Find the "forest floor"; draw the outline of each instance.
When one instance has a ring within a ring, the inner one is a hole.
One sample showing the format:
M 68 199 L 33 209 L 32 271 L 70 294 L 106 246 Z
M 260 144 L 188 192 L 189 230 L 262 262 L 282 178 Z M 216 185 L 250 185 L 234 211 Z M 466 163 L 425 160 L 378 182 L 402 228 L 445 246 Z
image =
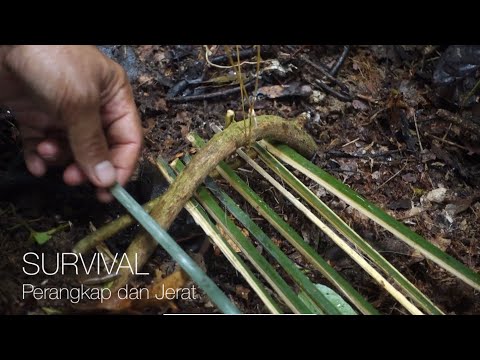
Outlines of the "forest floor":
M 324 78 L 317 67 L 331 69 L 342 54 L 344 46 L 263 46 L 262 51 L 262 73 L 255 108 L 256 115 L 270 114 L 292 119 L 305 111 L 311 116 L 305 127 L 320 147 L 313 162 L 472 269 L 480 273 L 480 150 L 477 130 L 480 124 L 475 106 L 460 108 L 438 95 L 432 81 L 432 74 L 444 48 L 429 46 L 352 46 L 336 75 L 338 85 Z M 118 203 L 106 205 L 97 203 L 89 186 L 70 188 L 62 184 L 60 170 L 51 170 L 46 178 L 36 179 L 28 175 L 22 161 L 20 144 L 14 118 L 3 110 L 0 121 L 0 312 L 10 314 L 30 314 L 82 312 L 66 300 L 34 299 L 32 295 L 22 296 L 23 286 L 63 287 L 78 284 L 80 280 L 72 274 L 27 276 L 22 269 L 24 254 L 30 251 L 45 254 L 47 268 L 54 265 L 56 253 L 69 252 L 80 238 L 125 212 Z M 127 189 L 141 202 L 145 202 L 166 185 L 145 166 L 147 155 L 160 155 L 169 162 L 192 147 L 185 137 L 192 130 L 207 139 L 213 136 L 210 124 L 223 125 L 227 110 L 233 109 L 239 119 L 242 112 L 241 97 L 231 69 L 211 66 L 205 62 L 205 46 L 103 46 L 103 51 L 117 60 L 127 69 L 141 116 L 145 135 L 145 145 L 139 169 Z M 480 314 L 480 296 L 472 289 L 307 179 L 301 177 L 309 187 L 443 310 L 450 314 Z M 398 303 L 382 290 L 349 258 L 262 178 L 245 166 L 238 173 L 311 245 L 383 314 L 402 314 L 407 313 Z M 202 255 L 207 273 L 244 313 L 265 313 L 266 309 L 246 282 L 217 249 L 211 247 Z M 201 246 L 206 236 L 183 212 L 169 231 L 185 247 L 194 252 Z M 204 294 L 193 300 L 181 300 L 162 309 L 145 310 L 146 313 L 173 312 L 189 313 L 218 312 Z M 329 284 L 271 227 L 259 219 L 261 226 L 301 268 L 307 269 L 313 282 Z M 145 268 L 152 275 L 157 268 L 166 276 L 174 271 L 176 265 L 162 249 L 158 249 Z M 139 228 L 135 225 L 107 241 L 112 253 L 123 251 Z M 40 233 L 69 222 L 68 228 L 57 232 L 42 246 L 33 241 L 29 227 Z M 210 46 L 210 61 L 226 66 L 223 46 Z M 244 68 L 248 85 L 255 73 L 255 64 L 246 64 Z M 442 198 L 432 201 L 431 191 L 440 188 L 447 189 Z M 255 63 L 255 53 L 244 47 L 245 60 Z M 246 205 L 245 201 L 223 186 L 241 204 Z

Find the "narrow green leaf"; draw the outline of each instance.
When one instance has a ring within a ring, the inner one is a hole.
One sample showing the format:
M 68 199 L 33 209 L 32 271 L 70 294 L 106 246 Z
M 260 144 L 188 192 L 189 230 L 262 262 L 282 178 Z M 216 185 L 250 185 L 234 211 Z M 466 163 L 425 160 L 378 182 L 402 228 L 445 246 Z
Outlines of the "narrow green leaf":
M 32 234 L 33 237 L 36 242 L 41 245 L 45 243 L 53 237 L 46 232 L 36 232 Z
M 216 169 L 229 182 L 231 186 L 245 198 L 250 205 L 271 223 L 274 228 L 278 231 L 309 261 L 350 301 L 364 314 L 379 314 L 377 310 L 369 303 L 339 274 L 319 255 L 315 251 L 311 246 L 307 244 L 299 234 L 292 228 L 261 199 L 240 177 L 223 162 L 220 162 Z M 196 146 L 202 147 L 206 143 L 196 134 L 192 132 L 190 137 Z
M 47 315 L 61 315 L 62 313 L 62 311 L 58 309 L 51 307 L 41 307 L 42 311 Z
M 191 199 L 186 203 L 185 208 L 191 215 L 195 221 L 205 232 L 210 238 L 219 248 L 228 260 L 234 267 L 245 279 L 266 306 L 271 313 L 276 314 L 283 314 L 282 310 L 275 300 L 270 296 L 265 287 L 249 268 L 241 258 L 230 245 L 226 239 L 222 237 L 208 215 L 200 204 L 195 199 Z M 157 160 L 157 167 L 170 184 L 176 177 L 175 173 L 166 162 L 159 157 Z
M 325 189 L 365 215 L 409 245 L 420 252 L 427 258 L 433 261 L 474 288 L 480 291 L 480 275 L 438 248 L 400 222 L 396 220 L 381 209 L 364 198 L 350 188 L 332 176 L 309 161 L 292 149 L 285 145 L 274 146 L 263 140 L 258 143 L 281 160 L 292 166 L 325 188 Z
M 288 257 L 261 229 L 226 193 L 221 190 L 211 178 L 207 178 L 205 181 L 206 186 L 225 207 L 257 240 L 270 254 L 305 292 L 307 296 L 311 297 L 317 307 L 313 310 L 318 313 L 318 307 L 325 312 L 334 311 L 325 297 L 315 286 L 302 271 L 300 271 L 294 262 L 288 258 Z M 186 155 L 184 158 L 185 162 L 189 162 L 190 157 Z
M 245 236 L 237 226 L 227 217 L 225 213 L 205 187 L 201 186 L 197 190 L 195 195 L 198 201 L 216 222 L 221 225 L 228 235 L 242 251 L 244 254 L 265 279 L 293 311 L 299 313 L 311 313 L 309 309 L 305 306 L 303 302 L 299 300 L 297 295 L 288 285 L 285 281 L 276 271 L 273 267 L 258 251 L 255 247 Z M 182 168 L 185 166 L 177 159 L 177 165 Z
M 253 147 L 258 153 L 262 161 L 268 166 L 317 211 L 336 229 L 354 244 L 376 264 L 381 269 L 395 281 L 400 287 L 407 294 L 420 306 L 430 314 L 444 314 L 441 310 L 406 278 L 379 253 L 350 227 L 295 176 L 280 162 L 263 148 L 256 143 Z
M 344 240 L 339 236 L 316 216 L 299 200 L 261 167 L 240 149 L 236 151 L 242 158 L 269 182 L 299 210 L 323 232 L 353 260 L 379 284 L 383 288 L 391 295 L 412 314 L 417 315 L 424 314 L 413 304 L 400 292 L 393 286 L 362 256 Z
M 67 228 L 71 225 L 67 223 L 43 232 L 41 232 L 33 231 L 30 227 L 31 235 L 36 242 L 40 245 L 42 245 L 49 241 L 55 233 Z
M 338 294 L 327 286 L 320 284 L 316 284 L 317 289 L 327 298 L 329 302 L 339 310 L 342 315 L 358 315 L 352 307 Z M 300 299 L 305 302 L 307 306 L 313 305 L 310 298 L 302 291 L 299 295 Z

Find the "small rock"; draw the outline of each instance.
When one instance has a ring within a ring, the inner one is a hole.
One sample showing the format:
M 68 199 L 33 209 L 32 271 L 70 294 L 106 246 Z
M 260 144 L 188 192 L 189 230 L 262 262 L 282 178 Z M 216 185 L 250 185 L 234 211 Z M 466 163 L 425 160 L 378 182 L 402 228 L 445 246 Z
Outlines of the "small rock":
M 353 100 L 352 103 L 353 108 L 357 110 L 364 111 L 369 109 L 369 107 L 365 102 L 358 100 Z
M 424 208 L 420 207 L 416 207 L 414 206 L 405 213 L 404 216 L 405 219 L 417 216 L 418 215 L 424 211 Z
M 447 189 L 443 188 L 438 188 L 431 191 L 427 194 L 426 195 L 426 199 L 432 202 L 437 203 L 441 203 L 445 200 L 447 192 Z
M 380 171 L 376 171 L 371 174 L 373 175 L 371 175 L 373 180 L 379 180 L 381 178 L 381 174 Z

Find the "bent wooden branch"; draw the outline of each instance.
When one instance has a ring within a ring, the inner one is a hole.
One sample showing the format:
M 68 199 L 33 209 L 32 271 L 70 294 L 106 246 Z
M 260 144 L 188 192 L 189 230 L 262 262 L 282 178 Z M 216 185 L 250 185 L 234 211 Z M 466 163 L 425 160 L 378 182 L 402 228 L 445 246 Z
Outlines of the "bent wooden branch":
M 151 215 L 164 229 L 168 229 L 178 214 L 193 194 L 196 189 L 216 166 L 221 161 L 236 151 L 237 148 L 248 145 L 252 142 L 263 138 L 289 145 L 305 156 L 310 157 L 315 152 L 317 147 L 314 141 L 303 129 L 304 117 L 293 120 L 286 120 L 277 116 L 266 115 L 257 117 L 257 124 L 251 131 L 251 137 L 246 136 L 245 129 L 248 125 L 245 120 L 234 123 L 224 131 L 214 136 L 202 150 L 198 152 L 186 168 L 169 188 L 152 210 Z M 137 258 L 137 267 L 142 267 L 154 251 L 157 245 L 147 232 L 141 230 L 127 249 L 126 254 L 131 263 Z M 133 275 L 128 267 L 119 270 L 119 275 L 111 289 L 115 291 L 125 285 Z

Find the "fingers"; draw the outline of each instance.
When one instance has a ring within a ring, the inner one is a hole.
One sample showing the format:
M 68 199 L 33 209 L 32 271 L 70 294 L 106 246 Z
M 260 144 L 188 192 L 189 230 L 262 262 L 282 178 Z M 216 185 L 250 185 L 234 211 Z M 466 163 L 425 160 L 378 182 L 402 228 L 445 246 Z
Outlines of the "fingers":
M 98 200 L 103 203 L 108 203 L 112 201 L 113 199 L 113 197 L 109 191 L 105 189 L 97 189 L 97 194 L 96 192 L 97 198 Z
M 70 186 L 77 186 L 82 184 L 88 180 L 87 176 L 84 173 L 79 167 L 76 163 L 73 163 L 66 167 L 63 174 L 63 179 L 66 184 Z
M 133 173 L 140 154 L 143 134 L 140 121 L 129 82 L 123 69 L 117 64 L 106 58 L 95 47 L 56 46 L 58 47 L 28 47 L 20 48 L 8 58 L 9 69 L 23 83 L 25 96 L 32 96 L 34 107 L 28 107 L 20 101 L 15 104 L 17 109 L 23 108 L 24 114 L 17 118 L 23 125 L 22 135 L 24 139 L 26 164 L 30 171 L 37 176 L 43 175 L 49 165 L 68 162 L 71 155 L 76 163 L 68 165 L 64 172 L 64 181 L 70 185 L 78 185 L 88 179 L 93 185 L 99 188 L 97 195 L 100 201 L 109 201 L 112 197 L 106 190 L 118 180 L 123 186 Z M 51 129 L 63 130 L 66 142 L 62 138 L 48 135 Z M 36 109 L 46 113 L 39 117 L 31 113 Z M 52 58 L 56 60 L 54 65 Z
M 48 138 L 39 142 L 36 148 L 38 155 L 49 165 L 61 165 L 65 164 L 71 160 L 72 156 L 71 152 L 68 145 L 65 140 L 61 139 L 52 138 Z
M 82 111 L 71 112 L 67 115 L 69 119 L 65 120 L 68 124 L 67 132 L 70 145 L 75 160 L 92 184 L 101 188 L 106 188 L 112 186 L 116 180 L 116 172 L 110 160 L 110 156 L 107 143 L 101 123 L 99 109 L 94 107 L 89 108 L 83 108 Z
M 76 163 L 68 165 L 64 172 L 63 177 L 65 183 L 70 186 L 77 186 L 82 184 L 88 180 L 87 177 L 79 167 Z M 96 194 L 99 201 L 104 203 L 108 203 L 112 201 L 113 197 L 107 189 L 97 189 Z
M 135 104 L 130 86 L 125 77 L 125 81 L 116 93 L 102 108 L 102 115 L 104 123 L 107 125 L 106 132 L 107 138 L 110 146 L 111 160 L 117 172 L 117 180 L 122 186 L 126 183 L 133 173 L 136 167 L 141 150 L 143 139 L 143 135 L 140 118 Z
M 73 163 L 66 167 L 63 176 L 64 181 L 67 185 L 72 186 L 77 186 L 82 184 L 88 180 L 87 176 L 83 172 L 77 164 Z M 104 203 L 108 203 L 113 200 L 113 196 L 109 193 L 107 189 L 97 189 L 96 194 L 99 201 Z
M 27 168 L 31 174 L 37 177 L 41 177 L 42 176 L 46 173 L 47 167 L 44 160 L 38 156 L 35 152 L 30 151 L 26 151 L 24 155 L 24 157 Z
M 44 135 L 43 131 L 38 130 L 28 127 L 20 125 L 20 133 L 21 133 L 24 151 L 24 157 L 27 168 L 32 175 L 39 177 L 43 176 L 47 170 L 47 166 L 44 160 L 37 154 L 36 149 L 37 145 L 42 139 Z
M 15 114 L 20 127 L 20 131 L 23 142 L 27 168 L 34 170 L 36 176 L 41 176 L 45 173 L 48 166 L 65 164 L 71 157 L 69 146 L 63 138 L 65 135 L 57 130 L 53 132 L 48 124 L 52 121 L 46 114 L 36 111 L 23 111 Z M 39 158 L 44 161 L 38 161 Z

